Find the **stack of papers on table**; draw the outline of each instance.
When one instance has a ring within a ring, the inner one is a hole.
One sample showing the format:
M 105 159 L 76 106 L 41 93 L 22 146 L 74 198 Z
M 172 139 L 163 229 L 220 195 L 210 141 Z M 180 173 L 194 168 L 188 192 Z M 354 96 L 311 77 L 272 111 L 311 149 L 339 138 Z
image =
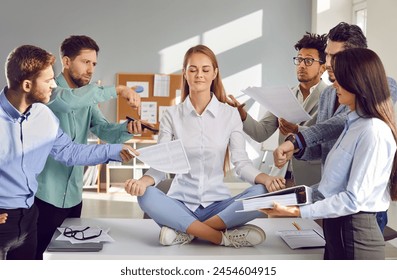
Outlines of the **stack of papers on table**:
M 114 242 L 114 239 L 108 235 L 109 229 L 103 230 L 100 236 L 91 239 L 85 240 L 78 240 L 72 237 L 68 237 L 63 235 L 65 229 L 64 227 L 60 227 L 53 237 L 50 243 L 47 248 L 47 251 L 52 252 L 94 252 L 101 251 L 103 247 L 103 242 Z M 96 235 L 102 229 L 97 227 L 91 227 L 83 232 L 88 236 Z M 86 226 L 69 226 L 73 230 L 83 230 Z
M 305 248 L 309 248 L 324 247 L 325 245 L 325 239 L 321 233 L 314 229 L 305 229 L 303 230 L 286 230 L 278 232 L 280 236 L 291 249 Z

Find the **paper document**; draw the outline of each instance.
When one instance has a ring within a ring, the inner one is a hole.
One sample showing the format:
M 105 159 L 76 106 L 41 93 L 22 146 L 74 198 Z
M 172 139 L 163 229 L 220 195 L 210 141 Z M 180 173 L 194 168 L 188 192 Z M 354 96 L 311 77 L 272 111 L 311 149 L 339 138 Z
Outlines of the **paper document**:
M 161 143 L 147 147 L 136 150 L 141 154 L 137 158 L 146 164 L 155 169 L 164 172 L 174 174 L 183 174 L 188 172 L 191 168 L 185 151 L 181 140 L 176 140 L 169 142 L 165 143 Z
M 291 249 L 303 248 L 324 247 L 325 245 L 325 239 L 321 233 L 314 229 L 306 229 L 302 230 L 287 230 L 278 232 L 280 236 L 287 244 Z
M 168 97 L 170 96 L 169 92 L 170 86 L 170 77 L 169 75 L 165 75 L 155 74 L 154 77 L 154 85 L 153 96 L 158 97 Z
M 312 203 L 312 188 L 302 185 L 301 185 L 277 191 L 245 198 L 241 198 L 236 200 L 241 200 L 243 204 L 243 210 L 238 210 L 235 212 L 257 211 L 255 210 L 266 208 L 273 208 L 274 202 L 276 202 L 284 206 L 301 205 Z
M 311 119 L 311 116 L 307 113 L 294 95 L 290 88 L 286 86 L 272 87 L 249 87 L 241 92 L 243 92 L 252 98 L 263 106 L 278 118 L 282 118 L 292 123 L 296 124 Z

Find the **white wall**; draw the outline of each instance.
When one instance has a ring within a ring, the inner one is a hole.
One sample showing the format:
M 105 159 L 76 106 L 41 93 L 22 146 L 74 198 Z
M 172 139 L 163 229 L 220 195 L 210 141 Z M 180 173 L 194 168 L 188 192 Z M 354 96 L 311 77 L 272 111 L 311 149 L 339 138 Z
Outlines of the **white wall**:
M 202 0 L 198 1 L 176 0 L 84 0 L 37 0 L 33 1 L 19 0 L 2 0 L 0 12 L 0 57 L 3 64 L 9 52 L 14 48 L 22 44 L 33 44 L 44 48 L 58 56 L 59 46 L 63 39 L 73 34 L 85 34 L 95 39 L 101 48 L 94 80 L 100 79 L 104 84 L 114 84 L 116 72 L 155 73 L 167 73 L 180 72 L 184 52 L 191 46 L 203 42 L 216 52 L 220 66 L 220 73 L 223 78 L 227 92 L 240 97 L 240 90 L 250 86 L 260 86 L 264 84 L 287 84 L 293 86 L 297 81 L 291 57 L 295 56 L 294 44 L 311 27 L 311 0 L 251 0 L 247 1 L 235 0 Z M 116 114 L 116 101 L 101 104 L 101 109 L 110 121 L 114 121 Z M 253 142 L 247 146 L 253 160 L 258 157 L 259 144 Z M 246 104 L 252 114 L 259 116 L 259 106 L 251 103 Z M 0 67 L 0 86 L 5 85 L 4 68 Z M 62 70 L 58 59 L 55 69 L 56 73 Z
M 366 0 L 367 8 L 367 29 L 366 34 L 368 42 L 368 47 L 376 52 L 380 56 L 389 76 L 397 79 L 397 63 L 396 54 L 397 38 L 396 34 L 397 30 L 397 18 L 395 14 L 397 10 L 397 0 Z M 353 3 L 366 2 L 362 0 L 313 0 L 313 14 L 312 29 L 319 33 L 326 33 L 335 25 L 342 21 L 352 23 L 352 9 Z
M 345 22 L 351 23 L 352 13 L 352 0 L 313 0 L 313 20 L 316 24 L 312 26 L 314 32 L 321 34 L 328 33 L 331 28 L 336 25 L 340 22 L 344 21 Z
M 367 36 L 369 47 L 376 52 L 380 56 L 385 67 L 387 74 L 397 80 L 397 18 L 396 14 L 397 8 L 397 0 L 367 0 L 368 13 L 367 18 L 368 22 L 367 27 Z

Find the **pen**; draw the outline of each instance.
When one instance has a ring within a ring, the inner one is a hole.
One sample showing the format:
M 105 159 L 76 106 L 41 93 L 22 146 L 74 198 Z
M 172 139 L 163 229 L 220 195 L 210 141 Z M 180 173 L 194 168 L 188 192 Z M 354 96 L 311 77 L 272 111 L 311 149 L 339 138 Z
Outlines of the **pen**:
M 301 227 L 299 226 L 300 225 L 295 222 L 292 223 L 295 228 L 300 231 L 301 229 Z

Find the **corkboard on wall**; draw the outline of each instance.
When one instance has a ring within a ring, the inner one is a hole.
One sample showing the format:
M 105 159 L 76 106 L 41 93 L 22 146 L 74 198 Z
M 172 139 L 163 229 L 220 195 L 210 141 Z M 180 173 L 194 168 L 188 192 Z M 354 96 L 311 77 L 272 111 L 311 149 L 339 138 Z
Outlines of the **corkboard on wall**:
M 169 76 L 169 96 L 154 96 L 154 92 L 155 74 L 126 73 L 116 73 L 116 81 L 117 85 L 131 85 L 131 83 L 140 82 L 145 85 L 145 92 L 148 96 L 146 97 L 141 96 L 141 102 L 157 102 L 156 117 L 156 126 L 158 129 L 160 120 L 159 111 L 160 106 L 170 106 L 175 105 L 176 101 L 177 91 L 181 89 L 181 81 L 182 75 L 180 74 L 160 75 L 163 76 Z M 126 115 L 135 118 L 139 118 L 137 111 L 133 110 L 126 102 L 123 98 L 118 98 L 117 103 L 117 121 L 119 122 L 126 119 Z M 152 137 L 152 132 L 146 130 L 142 135 L 142 137 Z M 146 90 L 146 84 L 148 88 Z

